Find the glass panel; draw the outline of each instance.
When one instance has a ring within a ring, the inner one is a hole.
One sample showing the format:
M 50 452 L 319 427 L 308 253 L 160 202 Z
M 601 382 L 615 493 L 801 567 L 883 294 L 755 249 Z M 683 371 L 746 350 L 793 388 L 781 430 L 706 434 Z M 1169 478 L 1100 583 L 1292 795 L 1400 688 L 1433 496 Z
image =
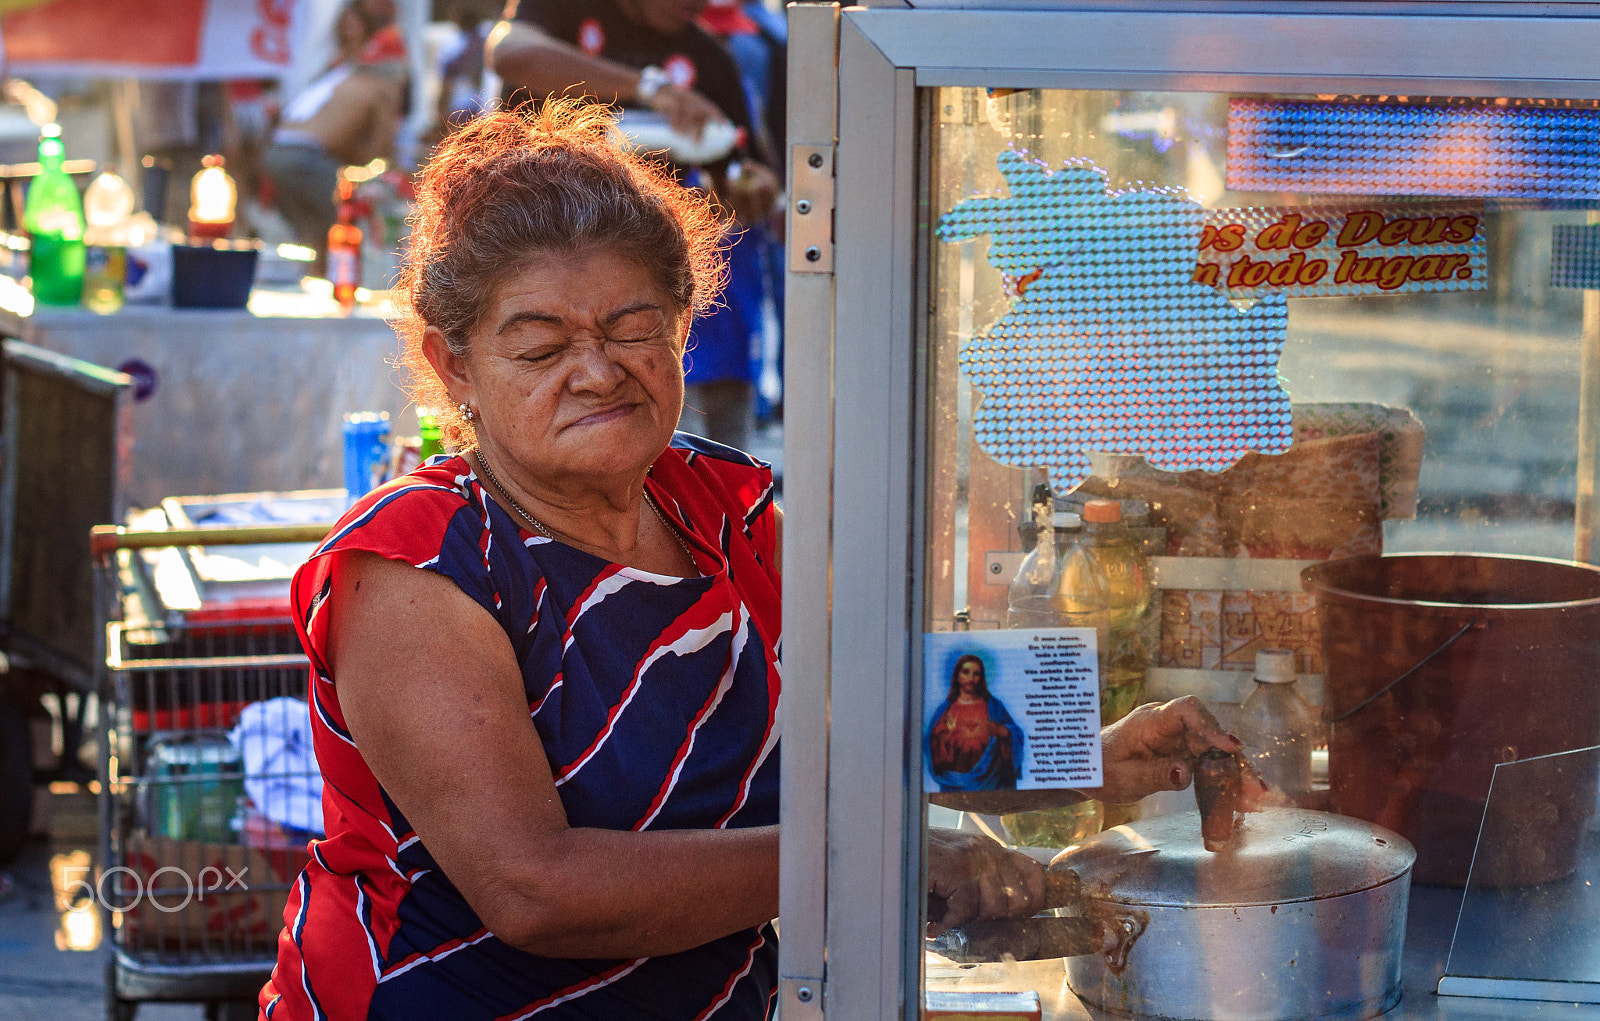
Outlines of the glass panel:
M 946 825 L 999 838 L 1044 862 L 1069 849 L 1044 918 L 970 924 L 927 945 L 925 989 L 1037 992 L 1045 1018 L 1119 1014 L 1230 1018 L 1436 1016 L 1433 997 L 1496 766 L 1600 742 L 1600 692 L 1581 667 L 1600 656 L 1600 573 L 1588 566 L 1594 454 L 1590 365 L 1600 364 L 1600 110 L 1586 101 L 928 89 L 928 506 L 921 728 L 935 886 L 959 887 L 943 870 Z M 1164 758 L 1133 782 L 1123 752 L 1149 713 L 1122 726 L 1105 756 L 1095 735 L 1140 705 L 1194 695 L 1245 746 L 1246 769 L 1186 757 L 1180 774 L 1213 769 L 1221 795 L 1204 835 L 1192 790 L 1171 791 Z M 1563 882 L 1585 850 L 1581 825 L 1548 839 L 1566 846 L 1518 884 Z M 1150 794 L 1129 804 L 1084 800 L 1103 781 Z M 1234 794 L 1262 810 L 1233 815 Z M 930 897 L 933 917 L 956 901 Z
M 1600 746 L 1497 766 L 1440 993 L 1576 1003 L 1600 1003 L 1600 887 L 1600 856 L 1589 824 L 1594 815 L 1596 782 L 1600 774 Z M 1558 867 L 1563 876 L 1533 885 L 1520 882 L 1530 868 L 1544 871 L 1550 855 L 1568 857 L 1577 852 L 1576 868 L 1563 860 Z

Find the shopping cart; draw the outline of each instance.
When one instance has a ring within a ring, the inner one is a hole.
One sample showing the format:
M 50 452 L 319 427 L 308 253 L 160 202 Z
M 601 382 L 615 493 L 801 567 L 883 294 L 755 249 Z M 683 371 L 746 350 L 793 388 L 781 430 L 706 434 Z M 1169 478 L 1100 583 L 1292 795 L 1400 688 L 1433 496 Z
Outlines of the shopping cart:
M 107 1015 L 116 1021 L 133 1017 L 140 1001 L 204 1001 L 211 1017 L 255 1017 L 253 999 L 272 969 L 287 894 L 307 859 L 306 842 L 320 826 L 320 779 L 311 755 L 306 707 L 307 666 L 285 605 L 267 615 L 259 602 L 249 604 L 252 615 L 165 612 L 149 596 L 149 578 L 141 566 L 145 550 L 316 542 L 327 532 L 327 524 L 140 531 L 101 526 L 93 534 L 105 639 L 101 685 L 101 870 L 93 890 L 112 936 L 107 981 Z

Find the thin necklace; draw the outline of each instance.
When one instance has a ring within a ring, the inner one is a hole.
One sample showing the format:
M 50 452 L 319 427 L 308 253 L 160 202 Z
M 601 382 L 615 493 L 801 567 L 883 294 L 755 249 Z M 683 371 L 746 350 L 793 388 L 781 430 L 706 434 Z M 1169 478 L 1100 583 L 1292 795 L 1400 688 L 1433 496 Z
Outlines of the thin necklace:
M 536 530 L 547 538 L 556 541 L 556 536 L 517 502 L 498 478 L 491 466 L 480 450 L 474 452 L 477 463 L 483 468 L 485 475 L 516 512 Z M 667 519 L 646 489 L 643 493 L 644 500 L 670 535 L 674 538 L 687 557 L 690 565 L 698 572 L 698 564 L 692 551 L 677 528 Z

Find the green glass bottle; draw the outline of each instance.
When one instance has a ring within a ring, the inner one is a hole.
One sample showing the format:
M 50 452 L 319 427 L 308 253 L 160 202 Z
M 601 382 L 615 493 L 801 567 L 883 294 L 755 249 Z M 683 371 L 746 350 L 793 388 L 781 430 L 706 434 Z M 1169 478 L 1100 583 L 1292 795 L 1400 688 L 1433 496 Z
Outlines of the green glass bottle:
M 428 458 L 443 452 L 441 432 L 432 408 L 418 408 L 417 414 L 419 426 L 419 459 L 425 463 Z
M 85 269 L 84 216 L 81 198 L 76 185 L 63 169 L 64 150 L 58 125 L 50 124 L 43 127 L 39 147 L 40 171 L 29 184 L 25 205 L 23 224 L 31 238 L 30 272 L 33 296 L 37 302 L 52 305 L 77 305 L 81 299 Z

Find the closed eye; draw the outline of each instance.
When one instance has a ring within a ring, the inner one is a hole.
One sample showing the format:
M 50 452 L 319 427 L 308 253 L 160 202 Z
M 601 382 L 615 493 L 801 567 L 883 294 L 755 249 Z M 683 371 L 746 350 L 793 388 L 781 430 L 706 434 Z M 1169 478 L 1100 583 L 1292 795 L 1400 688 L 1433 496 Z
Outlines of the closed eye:
M 658 305 L 641 304 L 616 311 L 605 319 L 603 326 L 607 339 L 615 342 L 628 343 L 653 339 L 661 333 L 666 324 L 664 312 Z

